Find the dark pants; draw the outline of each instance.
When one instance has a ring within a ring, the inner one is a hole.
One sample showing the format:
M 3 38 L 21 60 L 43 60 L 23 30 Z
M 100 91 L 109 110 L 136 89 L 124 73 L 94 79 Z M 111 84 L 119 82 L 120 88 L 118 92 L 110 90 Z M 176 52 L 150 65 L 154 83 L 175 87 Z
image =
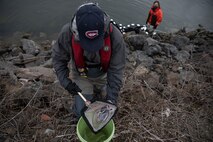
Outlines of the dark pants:
M 81 113 L 83 112 L 81 112 L 84 107 L 85 107 L 85 103 L 82 98 L 78 95 L 75 95 L 75 102 L 73 106 L 73 110 L 78 120 L 81 116 Z M 85 98 L 90 101 L 93 99 L 93 95 L 92 94 L 88 94 L 83 96 L 85 97 Z
M 97 78 L 85 78 L 81 77 L 78 75 L 74 74 L 72 78 L 72 79 L 81 89 L 83 94 L 87 100 L 92 101 L 99 100 L 105 97 L 106 95 L 106 74 L 103 75 Z M 73 106 L 73 110 L 77 118 L 80 118 L 81 116 L 81 112 L 84 107 L 85 107 L 85 103 L 84 102 L 80 96 L 76 95 L 75 97 L 75 101 Z

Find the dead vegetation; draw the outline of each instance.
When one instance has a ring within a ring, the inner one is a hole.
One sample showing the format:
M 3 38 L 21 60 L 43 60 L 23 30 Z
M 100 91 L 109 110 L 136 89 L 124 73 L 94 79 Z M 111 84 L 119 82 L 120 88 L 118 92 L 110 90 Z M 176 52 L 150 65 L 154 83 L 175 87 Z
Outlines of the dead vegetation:
M 199 60 L 194 60 L 194 63 L 183 65 L 191 71 L 198 73 L 192 81 L 176 85 L 158 83 L 161 87 L 152 88 L 146 81 L 143 76 L 139 78 L 134 76 L 134 74 L 129 74 L 125 76 L 125 82 L 120 97 L 118 113 L 115 118 L 116 128 L 116 132 L 113 141 L 117 142 L 132 141 L 191 141 L 195 142 L 200 141 L 212 141 L 212 118 L 213 114 L 212 110 L 213 104 L 212 89 L 212 61 L 202 61 L 202 66 L 198 66 Z M 58 83 L 47 84 L 37 81 L 23 81 L 15 85 L 11 82 L 9 78 L 6 77 L 1 79 L 1 99 L 0 106 L 1 132 L 0 134 L 2 141 L 5 137 L 7 142 L 14 141 L 77 141 L 75 130 L 75 120 L 72 113 L 68 111 L 70 106 L 72 103 L 72 97 L 63 90 Z M 50 118 L 47 120 L 43 120 L 40 116 L 44 114 L 48 115 Z
M 153 142 L 157 141 L 164 142 L 209 142 L 213 140 L 213 81 L 213 71 L 212 48 L 209 47 L 205 52 L 193 53 L 191 59 L 183 64 L 171 59 L 162 63 L 159 69 L 159 64 L 151 70 L 140 68 L 140 74 L 134 65 L 128 64 L 125 71 L 124 81 L 124 85 L 121 91 L 118 105 L 119 110 L 114 119 L 116 126 L 116 131 L 112 142 Z M 15 82 L 11 75 L 6 73 L 1 75 L 0 86 L 0 141 L 11 142 L 67 142 L 73 142 L 78 141 L 76 133 L 76 120 L 70 108 L 72 105 L 73 98 L 60 86 L 58 82 L 53 82 L 43 81 L 39 79 L 26 79 L 20 78 Z M 185 71 L 180 73 L 179 70 Z
M 119 141 L 179 141 L 186 142 L 191 141 L 195 142 L 202 141 L 212 141 L 212 110 L 213 106 L 212 103 L 213 99 L 212 94 L 212 82 L 213 81 L 209 82 L 209 77 L 212 79 L 209 75 L 199 75 L 194 81 L 186 82 L 181 85 L 175 86 L 170 85 L 172 84 L 163 84 L 163 89 L 162 91 L 157 88 L 151 88 L 143 79 L 137 80 L 144 86 L 133 85 L 128 89 L 124 89 L 122 94 L 119 115 L 117 115 L 117 126 Z M 209 69 L 209 73 L 211 72 Z M 158 84 L 161 86 L 162 84 Z

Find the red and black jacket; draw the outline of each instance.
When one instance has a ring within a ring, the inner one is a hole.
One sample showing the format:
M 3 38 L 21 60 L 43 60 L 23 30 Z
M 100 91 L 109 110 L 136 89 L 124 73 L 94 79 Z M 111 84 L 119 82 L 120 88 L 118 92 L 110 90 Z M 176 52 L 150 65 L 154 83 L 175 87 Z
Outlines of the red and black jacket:
M 86 65 L 85 60 L 83 54 L 84 54 L 84 50 L 80 45 L 79 41 L 75 41 L 75 38 L 73 34 L 72 37 L 72 44 L 71 42 L 72 51 L 74 59 L 74 60 L 76 67 L 77 70 L 81 76 L 85 76 L 86 75 L 86 71 L 88 66 Z M 110 33 L 112 33 L 112 24 L 110 24 L 109 32 L 105 37 L 104 41 L 104 45 L 99 51 L 100 56 L 100 60 L 101 64 L 100 64 L 102 71 L 107 72 L 107 70 L 109 66 L 111 56 L 112 52 L 111 41 Z
M 146 24 L 149 24 L 155 27 L 153 28 L 156 29 L 158 25 L 162 22 L 163 17 L 163 13 L 160 7 L 156 8 L 156 9 L 153 7 L 152 7 L 149 12 L 148 18 L 147 19 Z

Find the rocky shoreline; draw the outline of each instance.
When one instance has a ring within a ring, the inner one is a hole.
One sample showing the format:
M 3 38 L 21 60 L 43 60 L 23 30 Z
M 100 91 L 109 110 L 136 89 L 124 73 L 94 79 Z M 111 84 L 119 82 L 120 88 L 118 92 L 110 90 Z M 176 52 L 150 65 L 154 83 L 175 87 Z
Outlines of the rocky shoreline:
M 201 27 L 193 31 L 186 32 L 186 30 L 182 29 L 174 33 L 164 33 L 160 32 L 152 38 L 143 33 L 137 34 L 133 32 L 129 32 L 124 35 L 125 40 L 127 44 L 126 57 L 127 63 L 124 78 L 124 85 L 121 91 L 119 102 L 119 110 L 115 118 L 116 128 L 116 133 L 113 140 L 114 142 L 132 141 L 212 141 L 213 125 L 212 127 L 213 117 L 213 85 L 212 81 L 213 77 L 213 33 Z M 77 137 L 75 131 L 75 122 L 73 114 L 70 110 L 73 99 L 59 84 L 52 68 L 51 57 L 51 48 L 55 41 L 52 41 L 45 38 L 42 40 L 32 40 L 30 34 L 23 34 L 16 42 L 0 41 L 0 111 L 0 141 L 77 141 Z M 41 37 L 45 37 L 44 33 Z

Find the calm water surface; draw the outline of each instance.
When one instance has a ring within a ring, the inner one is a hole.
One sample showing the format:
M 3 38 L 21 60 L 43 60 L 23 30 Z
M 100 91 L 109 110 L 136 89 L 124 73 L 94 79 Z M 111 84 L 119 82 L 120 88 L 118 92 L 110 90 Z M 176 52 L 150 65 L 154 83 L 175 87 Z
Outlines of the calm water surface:
M 61 28 L 65 23 L 69 22 L 77 7 L 85 2 L 85 0 L 0 0 L 0 36 L 10 35 L 17 31 L 26 32 L 36 32 L 34 33 L 44 32 L 50 34 L 59 32 Z M 166 31 L 170 31 L 178 29 L 184 26 L 190 28 L 196 28 L 198 24 L 205 26 L 208 30 L 213 30 L 213 0 L 160 0 L 164 15 L 163 23 L 159 26 L 159 30 Z M 118 23 L 126 24 L 135 23 L 144 24 L 146 20 L 149 10 L 154 0 L 96 0 L 103 9 Z

